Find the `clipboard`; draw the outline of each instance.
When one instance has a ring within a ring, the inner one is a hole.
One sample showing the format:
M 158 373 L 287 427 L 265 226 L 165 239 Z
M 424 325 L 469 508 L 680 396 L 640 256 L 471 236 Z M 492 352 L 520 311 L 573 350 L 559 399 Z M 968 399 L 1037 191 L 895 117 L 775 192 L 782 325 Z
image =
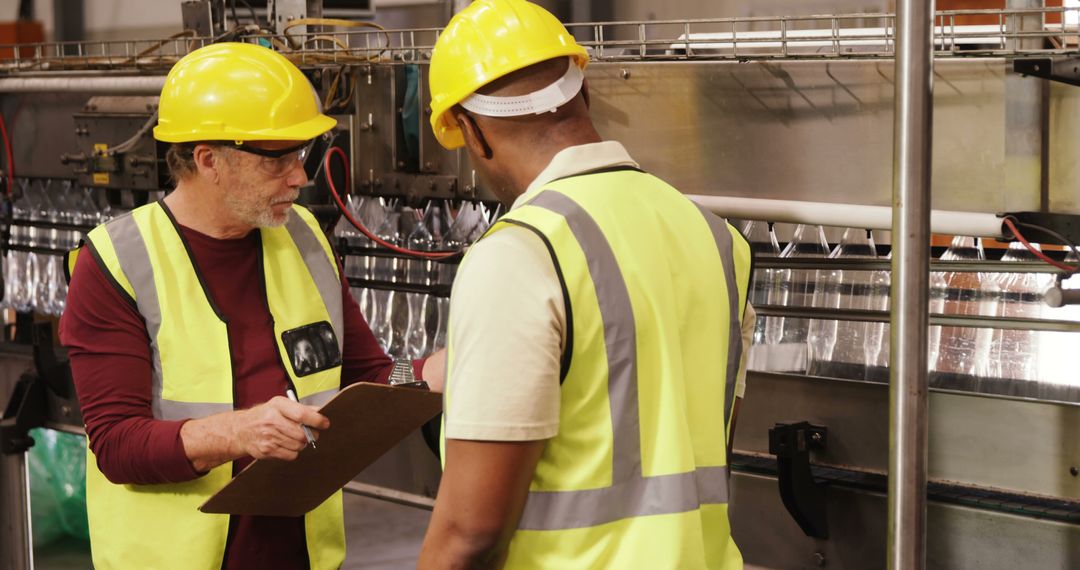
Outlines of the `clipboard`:
M 332 427 L 321 432 L 316 448 L 305 447 L 294 461 L 267 459 L 254 461 L 199 508 L 203 513 L 274 516 L 301 516 L 314 509 L 350 481 L 359 473 L 412 432 L 442 411 L 442 395 L 422 389 L 397 387 L 368 383 L 356 383 L 345 388 L 321 408 L 319 412 L 330 420 Z

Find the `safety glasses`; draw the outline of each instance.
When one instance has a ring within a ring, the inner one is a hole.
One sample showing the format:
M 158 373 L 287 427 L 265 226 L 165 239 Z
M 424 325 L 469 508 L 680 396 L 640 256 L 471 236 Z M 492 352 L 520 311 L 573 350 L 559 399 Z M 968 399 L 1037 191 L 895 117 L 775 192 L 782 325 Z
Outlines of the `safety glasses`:
M 269 176 L 284 176 L 298 163 L 303 164 L 310 153 L 315 141 L 311 140 L 292 147 L 276 150 L 271 150 L 255 147 L 242 143 L 238 144 L 224 145 L 229 148 L 254 155 L 259 156 L 259 169 Z

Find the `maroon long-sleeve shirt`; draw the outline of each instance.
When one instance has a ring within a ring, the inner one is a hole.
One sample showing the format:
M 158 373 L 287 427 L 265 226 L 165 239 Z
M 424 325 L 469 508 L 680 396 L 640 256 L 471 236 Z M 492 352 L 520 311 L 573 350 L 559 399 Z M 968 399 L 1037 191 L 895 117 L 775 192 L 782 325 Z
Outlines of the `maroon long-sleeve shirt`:
M 72 370 L 90 444 L 102 473 L 116 484 L 152 484 L 187 481 L 201 476 L 187 459 L 180 436 L 181 421 L 154 420 L 151 409 L 151 355 L 147 330 L 141 316 L 115 289 L 89 254 L 78 257 L 60 327 L 61 342 L 68 347 Z M 257 230 L 240 239 L 216 239 L 185 227 L 180 228 L 209 291 L 227 318 L 237 409 L 252 407 L 286 392 L 287 376 L 276 347 L 259 264 L 260 237 Z M 230 520 L 229 535 L 223 568 L 308 568 L 303 517 L 232 516 Z M 342 276 L 342 290 L 345 326 L 342 361 L 342 385 L 358 381 L 387 382 L 393 361 L 382 351 L 349 291 L 347 280 Z M 234 461 L 234 474 L 250 462 L 250 458 Z

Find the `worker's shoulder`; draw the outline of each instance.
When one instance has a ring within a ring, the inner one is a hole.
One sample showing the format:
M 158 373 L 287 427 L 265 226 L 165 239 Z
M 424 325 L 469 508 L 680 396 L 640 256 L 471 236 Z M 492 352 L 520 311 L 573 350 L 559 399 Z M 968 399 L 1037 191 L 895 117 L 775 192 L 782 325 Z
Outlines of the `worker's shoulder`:
M 549 256 L 541 233 L 530 226 L 518 224 L 512 221 L 508 221 L 473 244 L 469 250 L 469 258 L 498 258 L 504 261 L 508 258 L 516 258 L 522 256 L 534 256 L 541 253 L 545 257 Z
M 531 229 L 513 224 L 506 224 L 471 246 L 458 271 L 458 281 L 503 281 L 507 278 L 520 278 L 526 276 L 541 278 L 554 274 L 551 255 L 542 237 Z

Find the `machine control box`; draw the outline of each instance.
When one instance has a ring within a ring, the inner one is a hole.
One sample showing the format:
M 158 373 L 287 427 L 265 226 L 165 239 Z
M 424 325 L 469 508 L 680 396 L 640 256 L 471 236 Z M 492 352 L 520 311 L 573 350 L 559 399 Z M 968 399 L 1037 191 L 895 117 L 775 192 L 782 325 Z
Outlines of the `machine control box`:
M 61 162 L 71 166 L 81 185 L 114 189 L 126 189 L 155 191 L 165 186 L 164 176 L 167 170 L 162 163 L 163 156 L 151 132 L 156 122 L 158 97 L 103 96 L 90 98 L 81 111 L 74 115 L 74 130 L 79 152 L 60 156 Z

